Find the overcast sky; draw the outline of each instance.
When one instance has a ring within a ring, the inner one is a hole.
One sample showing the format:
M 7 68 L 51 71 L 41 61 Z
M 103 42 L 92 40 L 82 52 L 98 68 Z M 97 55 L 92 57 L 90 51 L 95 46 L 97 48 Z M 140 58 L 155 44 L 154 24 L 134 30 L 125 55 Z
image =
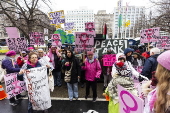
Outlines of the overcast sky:
M 53 11 L 61 10 L 65 10 L 65 14 L 67 10 L 71 10 L 78 9 L 80 8 L 78 7 L 85 6 L 89 9 L 93 9 L 95 14 L 99 10 L 107 10 L 107 13 L 112 13 L 114 9 L 114 7 L 118 6 L 117 5 L 117 1 L 119 0 L 51 0 L 52 4 L 50 4 L 51 7 Z M 146 6 L 144 7 L 148 8 L 153 5 L 148 1 L 150 0 L 123 0 L 123 6 L 125 6 L 127 1 L 128 4 L 129 2 L 129 6 Z

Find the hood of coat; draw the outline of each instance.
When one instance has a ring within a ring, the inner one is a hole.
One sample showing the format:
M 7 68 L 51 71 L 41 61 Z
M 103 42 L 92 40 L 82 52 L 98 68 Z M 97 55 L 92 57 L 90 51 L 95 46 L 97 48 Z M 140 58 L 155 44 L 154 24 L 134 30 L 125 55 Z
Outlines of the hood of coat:
M 135 49 L 127 48 L 124 50 L 124 54 L 127 55 L 127 53 L 132 52 L 133 54 L 134 50 Z
M 118 58 L 122 56 L 125 57 L 126 60 L 126 58 L 124 54 L 123 53 L 119 53 L 117 54 L 116 55 L 116 61 L 118 61 Z

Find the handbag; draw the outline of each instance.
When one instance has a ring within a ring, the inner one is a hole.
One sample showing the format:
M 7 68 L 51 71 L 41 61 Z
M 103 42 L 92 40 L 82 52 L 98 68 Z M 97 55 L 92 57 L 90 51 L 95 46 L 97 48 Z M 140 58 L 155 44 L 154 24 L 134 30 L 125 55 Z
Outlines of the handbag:
M 64 81 L 67 83 L 71 81 L 71 72 L 73 65 L 73 64 L 72 62 L 70 70 L 67 71 L 66 69 L 65 74 Z

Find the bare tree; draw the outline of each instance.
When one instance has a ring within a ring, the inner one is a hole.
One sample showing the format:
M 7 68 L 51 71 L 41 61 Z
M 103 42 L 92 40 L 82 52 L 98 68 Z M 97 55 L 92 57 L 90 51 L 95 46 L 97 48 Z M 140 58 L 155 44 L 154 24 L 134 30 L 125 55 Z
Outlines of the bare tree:
M 55 29 L 54 27 L 49 25 L 50 24 L 48 18 L 47 14 L 38 9 L 40 8 L 40 4 L 44 3 L 49 9 L 49 7 L 48 3 L 50 3 L 50 1 L 48 0 L 1 0 L 0 3 L 0 9 L 1 13 L 5 14 L 6 16 L 10 21 L 13 25 L 14 26 L 18 28 L 28 40 L 29 41 L 30 41 L 29 37 L 29 33 L 34 31 L 38 28 L 42 29 L 44 28 L 48 28 L 50 32 L 51 31 L 54 31 Z

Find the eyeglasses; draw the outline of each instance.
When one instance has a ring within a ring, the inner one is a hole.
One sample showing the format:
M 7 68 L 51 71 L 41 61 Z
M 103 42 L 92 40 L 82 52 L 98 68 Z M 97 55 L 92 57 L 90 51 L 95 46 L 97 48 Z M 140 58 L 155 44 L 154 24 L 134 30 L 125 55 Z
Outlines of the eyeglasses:
M 31 57 L 31 59 L 37 59 L 37 57 Z
M 42 52 L 37 52 L 40 53 L 44 53 Z

